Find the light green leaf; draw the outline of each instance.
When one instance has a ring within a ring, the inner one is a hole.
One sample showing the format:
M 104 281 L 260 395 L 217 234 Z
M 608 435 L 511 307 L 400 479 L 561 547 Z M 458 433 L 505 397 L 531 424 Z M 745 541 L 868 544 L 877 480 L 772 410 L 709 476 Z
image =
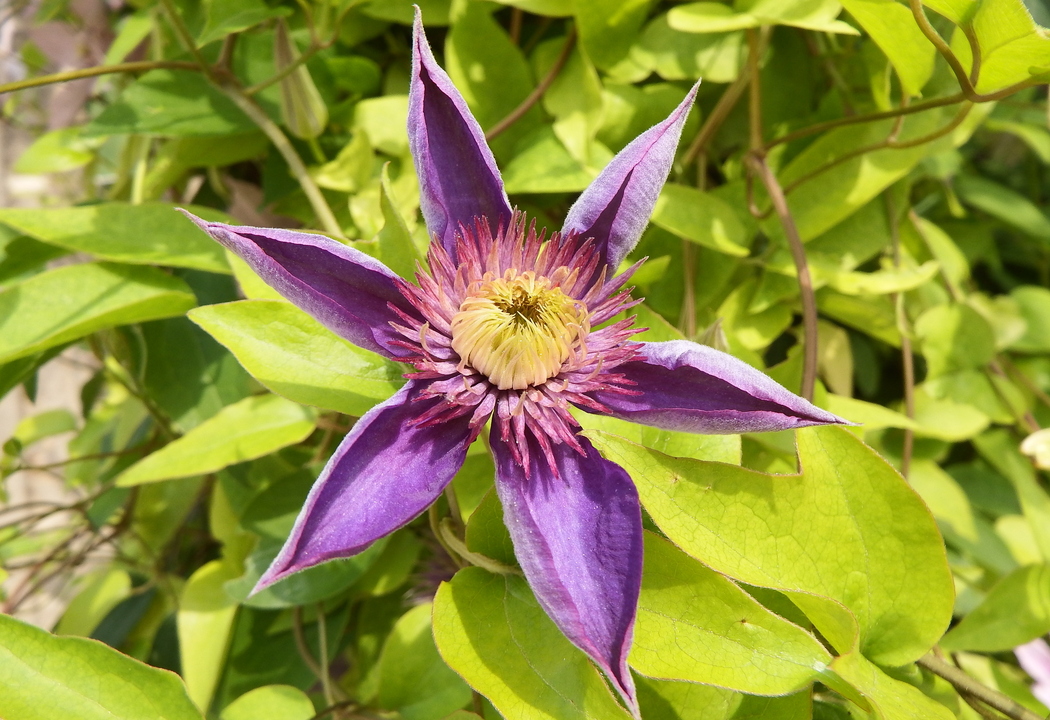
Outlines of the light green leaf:
M 402 384 L 400 367 L 371 352 L 359 349 L 338 338 L 308 315 L 287 302 L 270 300 L 248 300 L 195 308 L 188 317 L 229 349 L 252 375 L 270 389 L 297 402 L 335 410 L 359 417 L 377 403 L 392 395 Z
M 739 694 L 720 688 L 688 682 L 665 681 L 641 677 L 636 677 L 636 686 L 642 717 L 646 720 L 727 720 L 739 705 L 742 699 Z
M 577 411 L 574 416 L 584 429 L 606 432 L 671 456 L 688 458 L 739 465 L 741 461 L 741 441 L 739 435 L 707 435 L 667 430 L 619 419 L 606 415 L 600 415 Z
M 890 267 L 874 272 L 844 272 L 831 275 L 828 279 L 828 284 L 837 291 L 849 295 L 881 295 L 902 292 L 914 289 L 924 284 L 937 275 L 939 268 L 938 262 L 931 260 L 917 267 L 897 269 Z
M 628 720 L 630 714 L 616 702 L 605 682 L 583 653 L 571 645 L 536 602 L 524 578 L 495 575 L 475 566 L 460 570 L 452 580 L 440 586 L 434 602 L 434 638 L 442 658 L 474 688 L 490 700 L 501 714 L 521 720 Z
M 899 77 L 902 85 L 908 94 L 914 96 L 920 95 L 922 89 L 933 73 L 936 50 L 921 32 L 910 11 L 906 6 L 893 0 L 842 0 L 843 6 L 872 38 L 888 57 Z
M 103 263 L 88 263 L 62 267 L 39 274 L 0 290 L 0 362 L 5 362 L 73 341 L 97 331 L 121 325 L 180 315 L 196 304 L 195 297 L 185 283 L 156 269 Z
M 320 187 L 347 193 L 355 193 L 367 186 L 372 177 L 375 157 L 367 135 L 364 131 L 358 130 L 333 160 L 311 171 L 311 175 Z
M 877 404 L 839 395 L 829 393 L 825 407 L 828 411 L 848 420 L 860 423 L 863 431 L 868 431 L 892 427 L 906 429 L 918 429 L 917 423 L 903 414 Z
M 669 27 L 667 13 L 663 13 L 651 21 L 631 49 L 631 60 L 643 67 L 648 68 L 667 80 L 694 80 L 700 76 L 705 82 L 722 83 L 732 82 L 738 75 L 745 54 L 741 51 L 744 39 L 743 33 L 709 34 L 686 33 Z
M 102 64 L 109 65 L 120 63 L 147 37 L 154 26 L 154 16 L 149 8 L 121 17 L 116 36 L 109 45 Z
M 395 203 L 388 172 L 389 163 L 385 163 L 381 171 L 381 182 L 380 205 L 384 220 L 384 224 L 377 237 L 378 257 L 385 265 L 404 278 L 412 278 L 417 268 L 417 264 L 423 264 L 424 258 L 416 248 L 407 225 Z
M 281 17 L 291 14 L 291 9 L 287 7 L 270 8 L 261 0 L 206 0 L 205 5 L 206 23 L 197 40 L 198 48 L 232 33 L 240 32 L 272 18 Z
M 871 704 L 874 717 L 878 720 L 913 720 L 920 718 L 927 720 L 952 720 L 956 717 L 949 709 L 922 693 L 918 688 L 890 677 L 861 654 L 854 652 L 835 659 L 831 667 L 832 671 L 858 691 Z
M 857 642 L 868 657 L 890 665 L 901 665 L 923 655 L 941 635 L 951 617 L 954 593 L 940 535 L 928 510 L 892 467 L 844 428 L 826 427 L 799 430 L 796 435 L 802 475 L 772 476 L 724 464 L 672 458 L 601 432 L 586 432 L 604 456 L 628 470 L 651 517 L 675 544 L 714 570 L 753 585 L 783 590 L 798 605 L 835 647 L 847 653 Z
M 934 377 L 955 371 L 984 367 L 995 355 L 995 333 L 983 316 L 967 305 L 953 303 L 934 307 L 924 313 L 916 320 L 914 329 L 927 363 L 929 376 Z
M 227 560 L 213 560 L 197 569 L 182 588 L 177 615 L 177 624 L 181 661 L 181 671 L 190 697 L 203 712 L 208 710 L 222 674 L 237 611 L 237 604 L 223 589 L 224 583 L 238 576 L 240 571 Z
M 14 166 L 14 172 L 26 174 L 37 174 L 67 172 L 88 164 L 95 156 L 95 151 L 101 143 L 101 139 L 82 139 L 79 127 L 69 127 L 45 133 L 36 139 L 19 157 Z
M 79 720 L 139 720 L 147 717 L 151 720 L 201 720 L 202 716 L 194 707 L 177 675 L 138 662 L 97 641 L 73 637 L 59 637 L 0 613 L 0 715 L 6 720 L 54 720 L 58 718 L 75 718 Z
M 645 536 L 645 563 L 630 664 L 640 673 L 653 677 L 702 683 L 753 694 L 782 695 L 801 689 L 811 683 L 831 661 L 831 656 L 813 636 L 768 610 L 729 580 L 695 561 L 658 536 L 647 532 Z
M 957 442 L 970 439 L 982 432 L 989 424 L 989 417 L 971 405 L 948 398 L 935 398 L 923 384 L 916 388 L 914 399 L 915 403 L 914 419 L 918 426 L 916 433 L 922 436 L 935 438 L 949 442 Z
M 261 457 L 279 449 L 300 442 L 314 430 L 315 412 L 279 396 L 267 395 L 249 397 L 227 407 L 183 436 L 136 463 L 118 477 L 119 486 L 130 486 L 215 472 L 230 465 Z
M 899 347 L 901 343 L 900 335 L 893 304 L 887 296 L 865 297 L 844 295 L 826 287 L 817 292 L 818 308 L 822 314 L 895 347 Z
M 267 685 L 252 690 L 242 695 L 223 709 L 219 720 L 259 720 L 264 717 L 268 720 L 310 720 L 316 715 L 313 703 L 301 689 L 287 685 Z
M 939 644 L 949 652 L 964 650 L 984 652 L 997 652 L 1006 651 L 1050 632 L 1050 565 L 1038 564 L 1019 568 L 996 584 L 981 603 L 945 635 Z
M 1026 329 L 1023 335 L 1010 345 L 1010 349 L 1020 352 L 1033 353 L 1050 352 L 1050 290 L 1042 287 L 1025 285 L 1015 288 L 1010 295 L 1016 303 L 1026 324 Z
M 1036 24 L 1022 0 L 983 0 L 977 4 L 970 21 L 972 33 L 981 49 L 980 73 L 975 88 L 979 93 L 989 93 L 1029 79 L 1035 76 L 1044 76 L 1050 69 L 1050 40 Z M 970 42 L 961 30 L 957 30 L 952 37 L 951 48 L 967 71 L 973 65 Z
M 749 234 L 732 206 L 717 197 L 688 186 L 666 183 L 658 199 L 651 220 L 653 224 L 679 236 L 731 256 L 744 257 L 749 254 Z
M 769 25 L 785 25 L 823 32 L 859 35 L 858 31 L 848 24 L 835 19 L 841 11 L 842 5 L 836 0 L 759 0 L 742 12 L 737 12 L 727 5 L 715 2 L 697 2 L 679 6 L 669 11 L 669 22 L 671 27 L 682 31 L 699 33 L 726 32 Z
M 377 702 L 381 708 L 395 711 L 406 720 L 427 720 L 444 716 L 467 704 L 471 697 L 471 690 L 456 673 L 444 663 L 435 646 L 431 625 L 432 604 L 426 603 L 412 608 L 396 622 L 383 648 L 379 661 L 379 686 Z
M 506 166 L 502 174 L 508 194 L 570 192 L 577 192 L 586 188 L 597 174 L 572 156 L 549 125 L 543 125 L 518 143 L 518 153 Z M 605 150 L 606 159 L 611 158 L 611 153 Z M 602 147 L 597 142 L 592 150 Z
M 79 579 L 80 590 L 67 607 L 54 631 L 56 635 L 70 635 L 89 636 L 96 627 L 116 605 L 129 596 L 131 589 L 131 579 L 127 571 L 113 565 L 99 569 Z
M 985 433 L 974 439 L 974 445 L 985 459 L 990 464 L 1012 483 L 1022 506 L 1022 510 L 1032 529 L 1037 544 L 1045 561 L 1050 562 L 1050 495 L 1042 489 L 1029 459 L 1020 453 L 1018 443 L 1013 439 L 1008 431 L 996 429 Z
M 222 273 L 230 272 L 221 246 L 173 209 L 172 205 L 161 203 L 146 203 L 139 205 L 120 203 L 106 203 L 95 205 L 42 209 L 0 208 L 0 222 L 47 243 L 61 246 L 76 252 L 87 252 L 106 260 L 137 264 L 177 266 Z M 211 221 L 225 221 L 229 218 L 214 210 L 190 205 L 187 209 Z
M 471 2 L 463 4 L 464 9 L 450 29 L 445 46 L 446 69 L 483 129 L 489 129 L 520 105 L 534 87 L 529 66 L 520 48 L 515 45 L 483 4 Z M 540 108 L 533 107 L 510 128 L 492 141 L 493 152 L 499 157 L 509 155 L 517 141 L 540 123 Z
M 83 128 L 84 137 L 123 134 L 147 134 L 163 136 L 198 135 L 223 135 L 248 132 L 257 128 L 249 118 L 225 95 L 205 78 L 203 74 L 191 71 L 158 69 L 148 72 L 122 91 L 117 101 L 109 105 Z
M 17 440 L 22 447 L 28 446 L 42 439 L 77 429 L 77 420 L 69 410 L 63 409 L 55 409 L 42 412 L 26 417 L 20 421 L 11 437 Z
M 408 154 L 407 120 L 408 110 L 408 95 L 385 95 L 380 97 L 363 100 L 356 105 L 354 111 L 354 126 L 364 131 L 372 147 L 382 152 L 395 157 L 402 157 Z
M 972 175 L 961 175 L 955 179 L 954 186 L 962 200 L 1033 237 L 1050 243 L 1050 219 L 1026 197 L 985 177 Z
M 645 0 L 573 0 L 577 26 L 580 36 L 580 41 L 587 54 L 601 70 L 608 69 L 627 56 L 631 45 L 644 21 L 650 4 Z

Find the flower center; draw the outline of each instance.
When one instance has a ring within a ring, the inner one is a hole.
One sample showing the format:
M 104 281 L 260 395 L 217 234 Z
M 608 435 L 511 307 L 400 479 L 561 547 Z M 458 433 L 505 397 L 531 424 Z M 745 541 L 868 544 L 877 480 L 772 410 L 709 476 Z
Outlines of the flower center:
M 489 276 L 461 303 L 458 313 L 452 319 L 452 346 L 463 362 L 486 376 L 501 390 L 522 389 L 541 384 L 557 374 L 574 349 L 590 331 L 587 311 L 583 304 L 566 295 L 545 277 L 538 277 L 531 270 L 521 274 L 508 270 L 502 279 Z

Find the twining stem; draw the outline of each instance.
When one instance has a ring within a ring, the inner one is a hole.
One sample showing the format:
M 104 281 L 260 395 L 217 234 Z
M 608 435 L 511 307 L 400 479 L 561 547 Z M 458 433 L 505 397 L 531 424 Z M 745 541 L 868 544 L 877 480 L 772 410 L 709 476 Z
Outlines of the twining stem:
M 959 691 L 977 699 L 1014 720 L 1045 720 L 1037 714 L 1029 710 L 1005 695 L 982 684 L 951 664 L 931 654 L 927 654 L 915 662 L 919 665 L 947 681 Z
M 327 681 L 328 691 L 341 701 L 349 700 L 348 696 L 338 684 L 332 684 L 328 672 L 327 665 L 323 666 L 316 661 L 307 645 L 304 632 L 301 606 L 294 606 L 292 610 L 292 627 L 293 635 L 298 652 L 303 662 L 325 687 Z M 324 615 L 319 610 L 318 619 L 319 630 L 323 638 L 321 648 L 322 661 L 326 663 L 327 653 L 327 639 L 324 633 Z M 326 702 L 332 705 L 333 701 L 327 699 L 326 693 Z
M 574 25 L 570 30 L 562 50 L 546 75 L 529 95 L 518 106 L 486 132 L 485 136 L 486 140 L 490 141 L 505 131 L 524 116 L 542 97 L 552 84 L 568 60 L 575 45 L 576 37 L 576 30 Z
M 330 665 L 329 660 L 326 620 L 322 603 L 317 603 L 316 607 L 317 617 L 317 625 L 319 648 L 319 666 L 321 670 L 320 677 L 325 700 L 328 705 L 333 705 L 335 701 L 332 684 L 332 680 L 329 669 Z
M 773 207 L 783 227 L 797 272 L 803 312 L 803 370 L 801 388 L 801 395 L 812 402 L 815 387 L 818 359 L 818 321 L 815 294 L 802 242 L 782 188 L 763 157 L 751 153 L 748 157 L 749 164 L 765 186 Z
M 747 156 L 748 165 L 763 183 L 784 230 L 797 273 L 803 313 L 803 370 L 801 384 L 801 395 L 812 402 L 817 372 L 818 350 L 818 320 L 815 295 L 803 244 L 793 217 L 790 212 L 784 191 L 770 168 L 762 151 L 763 142 L 761 116 L 760 56 L 765 37 L 753 30 L 749 30 L 748 73 L 750 77 L 750 87 L 749 130 L 751 151 Z
M 507 565 L 496 560 L 469 550 L 466 544 L 456 535 L 450 518 L 443 518 L 438 526 L 438 531 L 441 535 L 442 543 L 453 550 L 456 554 L 468 563 L 475 566 L 483 568 L 494 574 L 507 575 L 522 575 L 522 571 L 515 567 Z
M 182 61 L 138 61 L 112 65 L 100 66 L 61 72 L 38 77 L 21 80 L 0 85 L 0 94 L 36 87 L 111 74 L 143 72 L 158 69 L 172 69 L 200 71 L 200 67 L 194 63 Z
M 683 165 L 689 165 L 703 152 L 731 111 L 739 100 L 750 81 L 750 75 L 746 73 L 741 73 L 734 82 L 727 87 L 706 119 L 682 158 Z
M 213 79 L 212 70 L 201 53 L 172 0 L 160 0 L 176 34 L 184 46 L 190 53 L 199 67 L 209 78 Z
M 306 167 L 290 142 L 281 130 L 252 99 L 247 96 L 238 88 L 230 84 L 222 84 L 221 89 L 267 136 L 287 163 L 290 172 L 300 185 L 325 232 L 340 239 L 345 239 L 345 235 L 319 188 L 314 182 Z

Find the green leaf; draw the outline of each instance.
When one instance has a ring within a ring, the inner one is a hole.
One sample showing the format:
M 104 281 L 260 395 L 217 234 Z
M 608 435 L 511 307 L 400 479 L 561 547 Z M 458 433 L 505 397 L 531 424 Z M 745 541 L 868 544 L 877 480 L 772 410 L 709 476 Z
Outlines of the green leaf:
M 903 414 L 889 409 L 877 404 L 843 396 L 829 393 L 827 399 L 825 409 L 843 418 L 861 424 L 864 431 L 876 430 L 890 427 L 906 429 L 917 429 L 919 425 L 915 421 Z
M 442 658 L 474 688 L 490 700 L 501 714 L 521 720 L 626 720 L 631 716 L 615 700 L 605 682 L 583 653 L 571 645 L 539 606 L 523 578 L 490 574 L 481 568 L 469 567 L 458 572 L 453 580 L 440 586 L 434 602 L 434 638 Z
M 843 6 L 872 38 L 887 56 L 895 69 L 905 90 L 909 95 L 918 96 L 933 72 L 936 49 L 923 35 L 909 9 L 894 0 L 842 0 Z
M 919 717 L 928 720 L 952 720 L 956 717 L 948 708 L 923 694 L 918 688 L 890 677 L 860 653 L 854 652 L 836 658 L 830 667 L 834 673 L 849 683 L 872 705 L 873 715 L 878 720 L 914 720 Z
M 431 627 L 431 603 L 426 603 L 412 608 L 396 622 L 383 648 L 379 661 L 379 688 L 376 700 L 381 708 L 395 711 L 406 720 L 425 720 L 442 717 L 467 704 L 471 697 L 471 690 L 456 673 L 446 665 L 437 651 Z
M 1029 79 L 1035 76 L 1045 76 L 1050 67 L 1050 39 L 1046 38 L 1043 30 L 1036 25 L 1029 11 L 1021 0 L 981 0 L 968 24 L 981 50 L 980 72 L 975 89 L 981 93 L 989 93 Z M 962 32 L 957 32 L 952 37 L 951 48 L 966 70 L 972 66 L 971 44 Z
M 1050 632 L 1050 565 L 1038 564 L 1019 568 L 996 584 L 981 603 L 945 635 L 940 644 L 946 651 L 953 652 L 963 650 L 983 652 L 1004 652 Z
M 179 315 L 195 305 L 195 298 L 184 282 L 154 269 L 102 263 L 88 263 L 62 267 L 39 274 L 0 290 L 0 362 L 21 358 L 80 338 L 97 331 L 117 326 Z
M 109 565 L 80 578 L 80 590 L 67 607 L 54 631 L 56 635 L 70 635 L 89 636 L 114 607 L 129 596 L 131 591 L 131 579 L 127 571 L 115 566 Z
M 95 158 L 95 151 L 101 143 L 100 139 L 82 139 L 80 127 L 69 127 L 45 133 L 36 139 L 18 158 L 14 166 L 14 172 L 26 174 L 37 174 L 66 172 L 85 166 Z
M 287 7 L 270 8 L 261 0 L 210 0 L 205 3 L 206 23 L 197 40 L 198 48 L 232 33 L 240 32 L 270 19 L 290 15 L 292 11 Z
M 310 720 L 316 715 L 313 703 L 302 690 L 288 685 L 266 685 L 247 692 L 225 707 L 220 715 L 220 720 L 258 720 L 263 717 L 269 720 Z
M 451 27 L 445 46 L 446 69 L 483 129 L 489 129 L 518 107 L 531 92 L 534 85 L 528 63 L 521 51 L 497 22 L 490 16 L 490 9 L 479 3 L 465 3 L 463 11 Z M 516 142 L 538 124 L 541 116 L 539 108 L 533 107 L 511 127 L 492 142 L 493 152 L 499 157 L 508 155 Z
M 109 105 L 82 129 L 84 137 L 121 134 L 145 134 L 165 136 L 196 135 L 223 135 L 246 132 L 257 128 L 249 118 L 225 95 L 199 73 L 191 71 L 158 69 L 148 72 L 122 91 L 120 99 Z
M 424 257 L 417 249 L 407 225 L 395 203 L 389 176 L 389 163 L 385 163 L 381 171 L 381 182 L 380 205 L 384 220 L 384 224 L 377 237 L 378 257 L 385 265 L 404 278 L 413 278 L 417 268 L 417 264 L 424 265 Z
M 17 440 L 23 448 L 42 439 L 77 429 L 77 421 L 69 410 L 61 409 L 54 409 L 28 416 L 20 421 L 11 437 Z
M 738 76 L 744 55 L 741 51 L 744 35 L 740 32 L 721 34 L 705 34 L 685 33 L 670 27 L 666 13 L 655 17 L 647 26 L 631 49 L 630 60 L 656 73 L 666 80 L 694 80 L 701 76 L 705 82 L 724 83 L 732 82 Z
M 831 661 L 831 656 L 813 636 L 771 612 L 730 581 L 687 556 L 665 540 L 647 531 L 645 538 L 645 563 L 630 664 L 640 673 L 653 677 L 702 683 L 753 694 L 780 695 L 796 691 L 810 684 Z
M 188 314 L 191 319 L 229 349 L 249 373 L 273 391 L 299 402 L 358 416 L 394 393 L 402 383 L 400 367 L 371 352 L 359 349 L 338 338 L 312 318 L 286 301 L 247 300 L 197 308 Z
M 161 203 L 134 205 L 123 203 L 106 203 L 88 206 L 40 209 L 0 208 L 0 222 L 47 243 L 58 245 L 73 251 L 90 253 L 102 259 L 126 263 L 183 267 L 228 274 L 230 270 L 221 246 L 173 209 L 172 205 Z M 190 205 L 187 209 L 211 221 L 229 220 L 225 215 L 214 210 Z
M 745 12 L 735 12 L 733 8 L 716 2 L 699 2 L 678 6 L 669 12 L 669 22 L 671 27 L 682 31 L 700 33 L 725 32 L 769 25 L 787 25 L 816 31 L 856 35 L 860 34 L 851 26 L 836 19 L 842 7 L 837 0 L 759 0 L 750 5 Z
M 1023 335 L 1009 346 L 1011 350 L 1028 353 L 1041 353 L 1050 352 L 1050 289 L 1026 284 L 1012 290 L 1010 296 L 1015 301 L 1026 324 L 1026 329 Z
M 642 677 L 636 677 L 636 684 L 639 703 L 642 717 L 646 720 L 724 720 L 730 717 L 742 699 L 739 694 L 720 688 L 689 682 L 664 681 Z
M 581 43 L 587 54 L 599 69 L 608 69 L 627 56 L 633 42 L 646 17 L 650 4 L 644 0 L 573 0 L 576 21 Z
M 741 461 L 741 441 L 739 435 L 709 435 L 667 430 L 619 419 L 606 415 L 591 414 L 580 411 L 573 414 L 585 430 L 596 430 L 616 435 L 629 441 L 671 456 L 739 465 Z
M 177 675 L 151 667 L 130 658 L 97 641 L 71 637 L 58 637 L 5 615 L 0 615 L 0 715 L 7 720 L 53 720 L 57 718 L 75 718 L 79 720 L 139 720 L 146 717 L 158 720 L 201 720 L 202 716 L 194 707 Z
M 183 587 L 179 602 L 177 622 L 182 674 L 190 697 L 198 707 L 205 711 L 209 708 L 223 670 L 237 611 L 237 604 L 224 590 L 224 583 L 238 576 L 238 570 L 225 560 L 213 560 L 197 569 Z
M 1036 543 L 1045 561 L 1050 562 L 1050 496 L 1040 485 L 1029 459 L 1020 453 L 1018 444 L 1006 430 L 991 430 L 974 439 L 974 444 L 985 460 L 1009 480 L 1013 485 L 1021 504 L 1022 510 L 1031 527 Z
M 363 100 L 356 105 L 354 112 L 354 127 L 364 131 L 372 147 L 393 157 L 402 157 L 408 154 L 408 140 L 406 126 L 408 111 L 408 95 L 385 95 L 381 97 Z
M 254 459 L 305 439 L 314 430 L 315 414 L 312 410 L 278 396 L 266 394 L 247 398 L 227 407 L 180 438 L 136 463 L 118 477 L 119 486 L 130 486 L 215 472 L 230 465 Z
M 973 438 L 988 427 L 989 417 L 971 405 L 948 398 L 937 398 L 928 391 L 924 384 L 917 387 L 914 396 L 915 408 L 914 421 L 918 424 L 917 434 L 950 442 L 957 442 Z
M 927 361 L 929 378 L 955 371 L 984 367 L 992 360 L 996 352 L 994 331 L 985 319 L 978 312 L 966 305 L 953 303 L 934 307 L 922 314 L 915 322 L 915 334 L 919 339 L 923 355 Z
M 248 597 L 265 570 L 272 564 L 284 542 L 283 538 L 279 540 L 264 539 L 259 546 L 245 561 L 245 573 L 241 577 L 228 581 L 225 586 L 226 593 L 249 607 L 270 609 L 306 605 L 326 600 L 346 591 L 373 566 L 382 553 L 388 542 L 386 538 L 381 539 L 354 557 L 331 560 L 296 573 L 269 586 L 260 592 Z
M 597 174 L 571 155 L 550 125 L 543 125 L 518 143 L 518 152 L 506 166 L 502 174 L 508 194 L 572 192 L 577 192 L 586 188 Z M 592 154 L 592 160 L 600 164 Z
M 889 267 L 873 272 L 844 272 L 832 274 L 828 279 L 828 284 L 837 291 L 849 295 L 880 295 L 903 292 L 917 288 L 929 281 L 937 275 L 939 268 L 937 261 L 928 261 L 920 266 L 900 269 Z
M 796 434 L 802 475 L 772 476 L 724 464 L 672 458 L 603 433 L 586 432 L 604 456 L 626 468 L 637 484 L 643 505 L 670 540 L 714 570 L 755 586 L 777 588 L 790 596 L 840 652 L 848 652 L 858 640 L 864 655 L 883 664 L 900 665 L 920 657 L 941 636 L 951 617 L 954 592 L 940 537 L 928 510 L 892 467 L 844 428 L 826 427 L 801 429 Z
M 666 183 L 663 188 L 655 206 L 651 220 L 653 224 L 691 241 L 732 256 L 743 257 L 749 255 L 749 234 L 732 206 L 717 197 L 688 186 Z
M 963 201 L 985 212 L 1033 237 L 1046 242 L 1050 242 L 1050 220 L 1040 209 L 1024 196 L 985 177 L 973 175 L 962 175 L 954 179 L 954 187 Z

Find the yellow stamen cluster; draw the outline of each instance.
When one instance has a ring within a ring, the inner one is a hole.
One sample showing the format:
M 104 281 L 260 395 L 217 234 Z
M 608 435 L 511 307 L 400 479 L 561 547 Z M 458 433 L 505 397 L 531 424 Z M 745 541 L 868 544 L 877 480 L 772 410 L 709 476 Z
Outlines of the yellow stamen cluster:
M 590 330 L 587 311 L 583 304 L 566 295 L 545 277 L 538 277 L 531 271 L 520 274 L 509 271 L 501 278 L 487 278 L 461 303 L 459 311 L 452 319 L 452 347 L 460 356 L 461 362 L 484 374 L 501 390 L 522 389 L 541 384 L 556 375 Z

